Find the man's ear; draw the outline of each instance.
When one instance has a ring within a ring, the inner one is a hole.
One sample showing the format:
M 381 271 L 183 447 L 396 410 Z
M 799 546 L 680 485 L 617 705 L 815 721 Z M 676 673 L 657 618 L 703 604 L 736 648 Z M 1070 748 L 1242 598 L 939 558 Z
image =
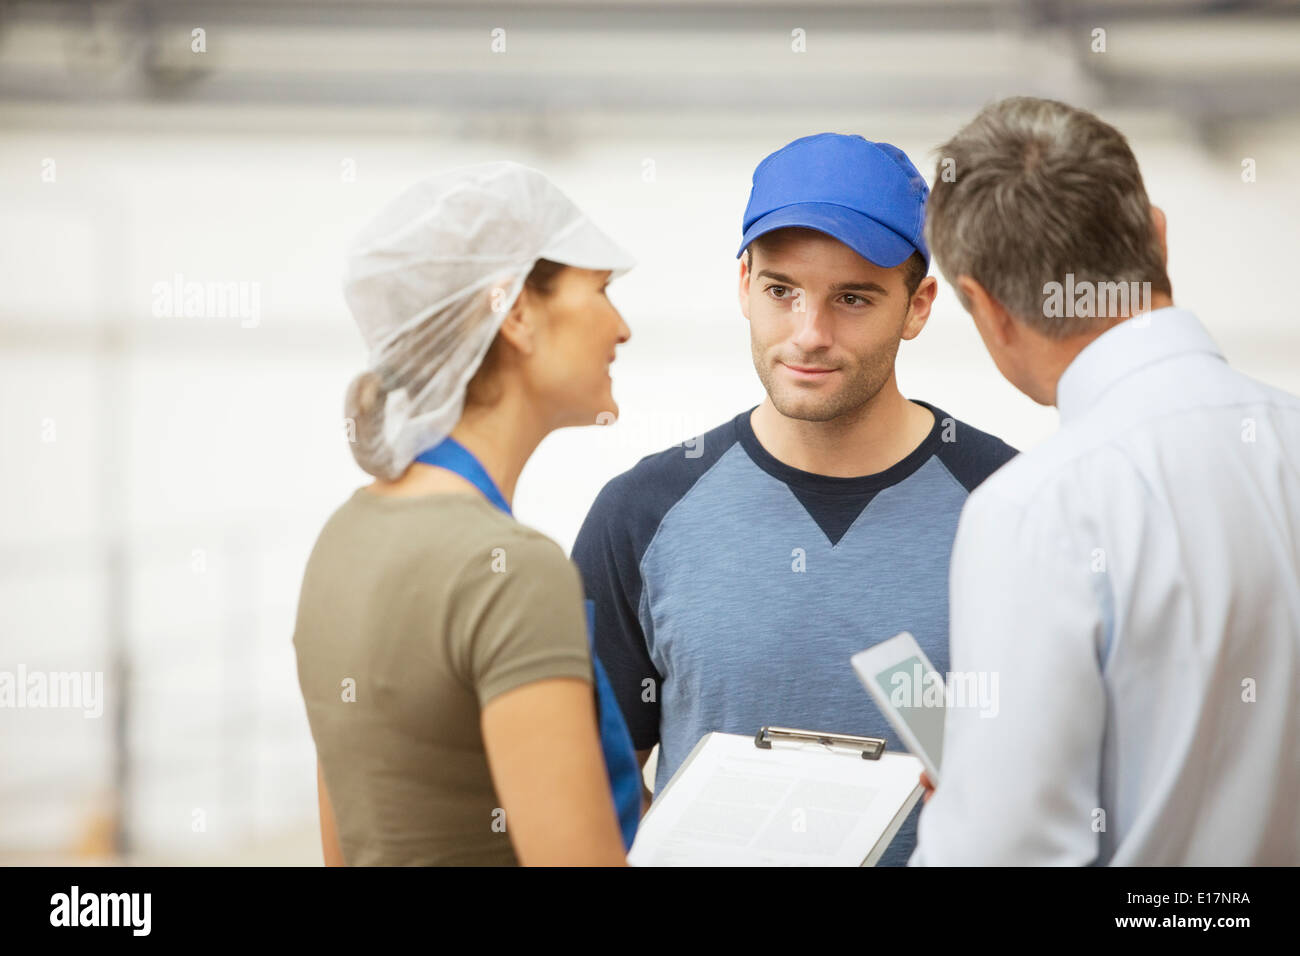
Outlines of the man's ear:
M 740 266 L 738 296 L 740 307 L 744 317 L 749 321 L 749 296 L 750 274 L 747 263 L 747 258 L 743 253 L 740 259 Z
M 977 329 L 985 340 L 1004 348 L 1015 341 L 1018 332 L 1015 321 L 1008 311 L 978 281 L 967 275 L 959 275 L 956 281 L 957 290 L 967 310 L 975 321 Z
M 1168 262 L 1168 253 L 1166 235 L 1167 221 L 1166 216 L 1161 208 L 1152 204 L 1151 209 L 1152 220 L 1162 251 L 1162 257 L 1163 263 L 1167 268 Z
M 933 303 L 937 293 L 938 284 L 936 277 L 928 276 L 921 281 L 909 302 L 909 311 L 903 327 L 902 340 L 911 340 L 918 335 L 926 323 L 931 313 Z

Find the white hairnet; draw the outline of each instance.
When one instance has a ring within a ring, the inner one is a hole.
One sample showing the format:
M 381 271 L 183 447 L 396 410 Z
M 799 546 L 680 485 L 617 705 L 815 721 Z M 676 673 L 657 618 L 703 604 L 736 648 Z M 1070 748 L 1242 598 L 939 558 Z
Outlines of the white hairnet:
M 466 389 L 537 259 L 621 275 L 635 264 L 633 259 L 594 225 L 544 174 L 520 164 L 502 161 L 458 168 L 432 175 L 404 191 L 358 234 L 348 252 L 343 295 L 370 351 L 369 368 L 350 383 L 344 413 L 353 426 L 352 451 L 361 468 L 378 477 L 397 479 L 415 457 L 447 436 L 462 414 Z

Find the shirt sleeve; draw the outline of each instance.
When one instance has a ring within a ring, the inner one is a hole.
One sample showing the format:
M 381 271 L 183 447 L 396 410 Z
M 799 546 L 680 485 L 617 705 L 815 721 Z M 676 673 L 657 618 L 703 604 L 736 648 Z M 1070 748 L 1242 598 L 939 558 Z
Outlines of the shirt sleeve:
M 939 783 L 920 818 L 913 865 L 1087 865 L 1096 859 L 1105 818 L 1098 804 L 1106 697 L 1099 659 L 1103 624 L 1092 543 L 1068 525 L 1066 504 L 1059 499 L 1032 509 L 992 494 L 987 486 L 972 494 L 959 520 L 950 570 L 951 667 L 971 687 L 984 679 L 992 691 L 987 701 L 953 700 L 946 713 Z
M 458 580 L 451 632 L 458 635 L 460 670 L 477 695 L 480 707 L 506 691 L 542 679 L 571 677 L 593 682 L 580 580 L 576 569 L 555 542 L 535 534 L 507 540 L 464 571 Z
M 593 644 L 637 750 L 648 750 L 658 742 L 662 677 L 652 661 L 638 613 L 643 587 L 639 565 L 644 548 L 638 545 L 654 534 L 649 522 L 639 528 L 627 474 L 607 484 L 593 504 L 574 543 L 572 555 L 580 571 L 587 599 L 592 603 L 594 623 Z

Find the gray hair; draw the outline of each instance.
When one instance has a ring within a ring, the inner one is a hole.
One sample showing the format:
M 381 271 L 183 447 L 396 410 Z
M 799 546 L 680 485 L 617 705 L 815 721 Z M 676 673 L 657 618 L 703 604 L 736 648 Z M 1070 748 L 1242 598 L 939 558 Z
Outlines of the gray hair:
M 1013 315 L 1050 337 L 1060 338 L 1092 330 L 1106 323 L 1104 313 L 1047 308 L 1050 288 L 1123 286 L 1125 293 L 1132 282 L 1170 296 L 1171 289 L 1138 164 L 1123 134 L 1091 113 L 1060 102 L 1028 97 L 1014 97 L 992 104 L 942 146 L 927 209 L 926 236 L 934 257 L 951 285 L 961 275 L 970 276 Z

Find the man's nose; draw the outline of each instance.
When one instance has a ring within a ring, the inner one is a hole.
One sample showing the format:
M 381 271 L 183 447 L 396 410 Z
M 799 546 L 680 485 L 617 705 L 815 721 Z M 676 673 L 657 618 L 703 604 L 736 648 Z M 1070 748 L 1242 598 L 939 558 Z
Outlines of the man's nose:
M 816 303 L 806 302 L 803 310 L 793 309 L 792 313 L 795 324 L 795 330 L 792 342 L 803 351 L 810 352 L 829 347 L 833 342 L 831 317 L 826 310 L 820 308 Z

